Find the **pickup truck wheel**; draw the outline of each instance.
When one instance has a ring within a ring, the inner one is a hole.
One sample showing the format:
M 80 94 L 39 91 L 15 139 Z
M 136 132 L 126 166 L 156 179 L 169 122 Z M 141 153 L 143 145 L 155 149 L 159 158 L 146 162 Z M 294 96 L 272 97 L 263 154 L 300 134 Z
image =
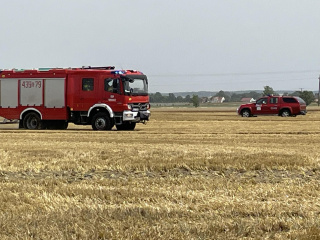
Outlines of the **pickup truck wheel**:
M 281 114 L 282 117 L 287 117 L 291 115 L 290 111 L 288 110 L 283 110 Z
M 39 115 L 36 113 L 31 112 L 26 115 L 23 121 L 23 127 L 27 129 L 33 130 L 38 129 L 42 129 L 42 122 Z
M 92 120 L 92 126 L 93 130 L 100 130 L 98 131 L 105 130 L 111 130 L 112 126 L 111 121 L 108 115 L 105 113 L 100 112 L 100 113 L 95 114 Z
M 243 111 L 242 109 L 241 116 L 244 117 L 250 117 L 251 116 L 250 111 L 251 110 L 245 109 Z

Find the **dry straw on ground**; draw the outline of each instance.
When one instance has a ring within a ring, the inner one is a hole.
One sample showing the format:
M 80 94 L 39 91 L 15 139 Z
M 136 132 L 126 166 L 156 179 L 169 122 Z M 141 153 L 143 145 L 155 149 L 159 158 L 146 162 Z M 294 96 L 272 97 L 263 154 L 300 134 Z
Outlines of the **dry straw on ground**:
M 138 125 L 134 132 L 94 132 L 88 127 L 71 126 L 67 131 L 33 131 L 13 129 L 14 125 L 3 126 L 0 132 L 0 238 L 5 239 L 238 239 L 245 238 L 266 239 L 318 239 L 320 235 L 320 203 L 318 199 L 320 191 L 320 112 L 312 111 L 307 115 L 293 118 L 263 117 L 244 119 L 231 112 L 217 112 L 213 109 L 190 111 L 158 109 L 152 111 L 152 120 L 146 125 Z

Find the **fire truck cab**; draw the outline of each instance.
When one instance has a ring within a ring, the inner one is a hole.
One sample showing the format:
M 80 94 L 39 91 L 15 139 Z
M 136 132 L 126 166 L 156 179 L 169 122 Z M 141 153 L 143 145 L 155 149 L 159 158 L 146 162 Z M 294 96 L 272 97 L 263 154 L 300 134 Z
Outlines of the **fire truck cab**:
M 149 120 L 150 113 L 149 108 L 150 108 L 148 92 L 148 79 L 142 72 L 134 70 L 115 70 L 114 67 L 89 67 L 79 68 L 57 68 L 30 70 L 19 70 L 15 69 L 7 70 L 0 70 L 0 116 L 10 120 L 19 120 L 19 127 L 27 129 L 66 129 L 69 122 L 80 125 L 91 125 L 94 130 L 111 130 L 114 124 L 118 130 L 133 130 L 138 122 L 144 123 Z

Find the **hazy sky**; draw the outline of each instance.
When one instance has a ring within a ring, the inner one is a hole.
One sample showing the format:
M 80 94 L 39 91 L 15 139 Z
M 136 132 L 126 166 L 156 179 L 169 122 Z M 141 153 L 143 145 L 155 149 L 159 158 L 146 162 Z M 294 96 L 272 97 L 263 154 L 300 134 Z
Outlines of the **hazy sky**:
M 0 27 L 0 68 L 79 67 L 84 65 L 99 66 L 113 65 L 120 69 L 137 69 L 148 75 L 150 92 L 176 92 L 180 91 L 259 90 L 268 85 L 277 90 L 285 89 L 292 90 L 317 90 L 320 71 L 320 0 L 314 0 L 151 0 L 44 0 L 8 0 L 1 2 Z

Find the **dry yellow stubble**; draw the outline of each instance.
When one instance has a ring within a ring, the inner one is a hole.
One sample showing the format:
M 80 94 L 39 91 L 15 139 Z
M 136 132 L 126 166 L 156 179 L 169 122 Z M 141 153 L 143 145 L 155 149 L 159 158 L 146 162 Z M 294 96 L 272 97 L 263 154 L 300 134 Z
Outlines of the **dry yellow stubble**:
M 238 239 L 245 238 L 266 239 L 317 239 L 320 235 L 320 203 L 318 199 L 320 191 L 320 137 L 320 111 L 310 111 L 307 116 L 298 116 L 294 118 L 262 117 L 244 119 L 229 111 L 217 112 L 213 109 L 159 109 L 152 110 L 152 120 L 146 125 L 138 125 L 134 132 L 96 132 L 87 127 L 71 125 L 67 131 L 42 130 L 38 131 L 18 130 L 15 125 L 3 126 L 0 132 L 1 141 L 0 146 L 0 239 Z

